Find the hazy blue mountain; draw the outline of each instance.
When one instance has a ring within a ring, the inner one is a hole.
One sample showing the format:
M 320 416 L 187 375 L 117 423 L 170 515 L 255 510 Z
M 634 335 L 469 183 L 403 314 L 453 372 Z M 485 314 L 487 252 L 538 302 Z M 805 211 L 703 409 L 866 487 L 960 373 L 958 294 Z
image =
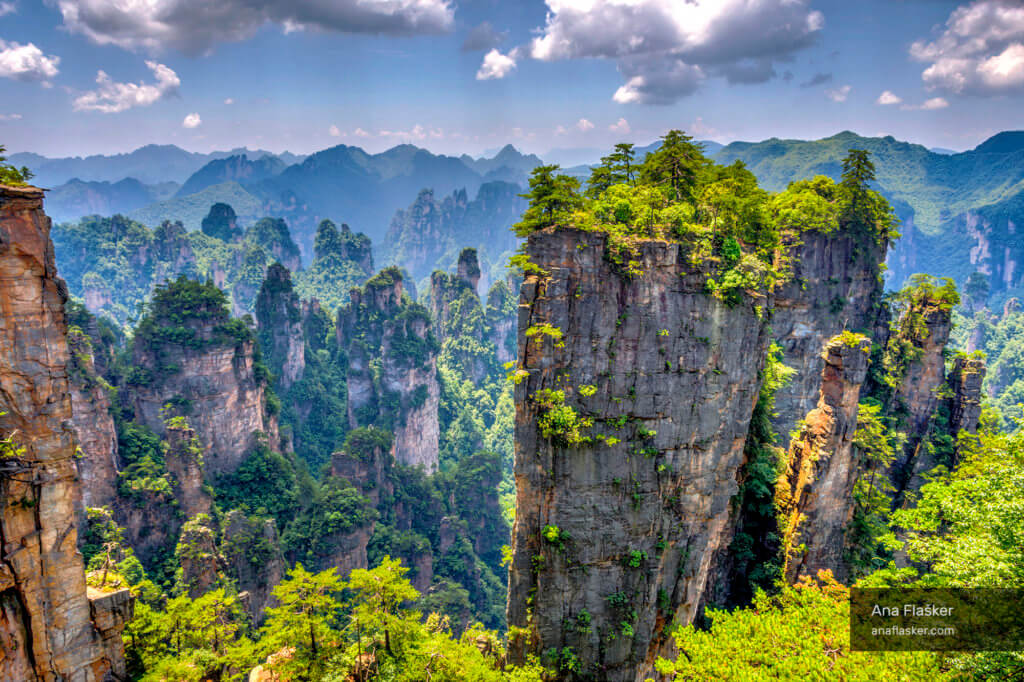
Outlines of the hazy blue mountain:
M 180 221 L 190 231 L 200 229 L 202 220 L 208 213 L 212 205 L 218 203 L 225 203 L 231 206 L 237 214 L 237 221 L 240 226 L 246 226 L 268 214 L 264 209 L 263 202 L 236 182 L 230 181 L 208 187 L 197 193 L 182 197 L 175 197 L 147 205 L 129 213 L 130 218 L 154 229 L 165 220 Z
M 941 147 L 933 147 L 928 150 L 937 154 L 950 155 L 960 153 L 955 150 L 950 149 Z
M 612 152 L 611 148 L 564 148 L 562 149 L 554 149 L 545 154 L 546 163 L 557 163 L 562 166 L 563 172 L 576 177 L 584 178 L 589 177 L 590 167 L 599 163 L 601 158 Z M 634 147 L 634 152 L 638 160 L 643 160 L 647 153 L 655 151 L 660 147 L 660 140 L 656 140 L 648 145 Z M 720 143 L 708 140 L 698 140 L 697 143 L 703 145 L 705 155 L 712 157 L 725 146 Z
M 190 176 L 177 192 L 177 196 L 181 197 L 197 193 L 208 187 L 230 181 L 242 183 L 259 181 L 277 175 L 289 165 L 277 157 L 270 154 L 250 161 L 247 153 L 211 161 Z
M 340 145 L 311 155 L 301 163 L 289 167 L 276 176 L 245 184 L 246 189 L 263 201 L 268 215 L 279 215 L 287 219 L 295 237 L 307 258 L 312 252 L 313 235 L 320 220 L 325 218 L 350 224 L 353 230 L 365 232 L 376 244 L 383 237 L 395 211 L 407 205 L 425 187 L 443 195 L 462 188 L 474 194 L 482 183 L 482 176 L 458 158 L 437 155 L 411 145 L 401 145 L 378 154 L 370 154 L 357 147 Z
M 76 178 L 47 192 L 46 207 L 48 215 L 56 222 L 74 221 L 85 215 L 100 215 L 107 216 L 120 213 L 125 214 L 173 196 L 178 187 L 177 183 L 163 183 L 156 185 L 146 185 L 133 178 L 127 178 L 114 183 L 93 181 L 83 181 Z
M 155 184 L 171 181 L 181 183 L 212 160 L 243 154 L 247 154 L 251 159 L 258 159 L 271 153 L 261 150 L 238 149 L 212 152 L 208 154 L 189 152 L 174 145 L 154 145 L 144 146 L 129 153 L 110 155 L 96 155 L 84 157 L 50 158 L 30 153 L 18 153 L 9 155 L 9 162 L 19 166 L 26 166 L 35 173 L 34 182 L 43 187 L 55 187 L 76 178 L 85 181 L 101 181 L 116 182 L 126 178 L 134 178 L 145 184 Z M 286 153 L 281 158 L 286 163 L 293 163 L 302 158 Z

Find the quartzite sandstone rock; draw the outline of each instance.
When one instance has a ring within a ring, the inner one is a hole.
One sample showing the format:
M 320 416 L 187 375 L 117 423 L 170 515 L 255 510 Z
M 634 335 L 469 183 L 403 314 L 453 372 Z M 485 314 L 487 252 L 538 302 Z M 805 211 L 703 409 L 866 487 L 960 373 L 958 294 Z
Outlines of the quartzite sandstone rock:
M 842 581 L 849 575 L 843 557 L 845 531 L 853 512 L 853 487 L 859 472 L 859 459 L 853 440 L 856 428 L 861 387 L 867 375 L 870 341 L 864 335 L 844 334 L 829 340 L 821 354 L 824 361 L 818 406 L 807 414 L 804 424 L 789 447 L 787 473 L 780 485 L 784 485 L 782 516 L 786 523 L 782 530 L 786 548 L 806 545 L 806 552 L 787 556 L 786 575 L 792 581 L 798 575 L 816 575 L 819 570 L 828 569 Z
M 783 363 L 796 371 L 791 381 L 776 392 L 775 402 L 777 415 L 773 422 L 781 447 L 788 447 L 790 433 L 801 419 L 816 406 L 819 399 L 823 366 L 821 350 L 830 339 L 844 330 L 874 335 L 878 306 L 883 290 L 879 264 L 885 260 L 886 245 L 874 243 L 871 238 L 851 230 L 838 230 L 828 234 L 812 231 L 802 233 L 790 256 L 792 263 L 792 279 L 783 283 L 776 294 L 771 323 L 774 335 L 783 351 Z
M 706 588 L 713 556 L 730 541 L 730 499 L 735 495 L 749 421 L 756 401 L 769 331 L 755 307 L 766 309 L 771 302 L 761 295 L 747 295 L 733 308 L 704 292 L 707 274 L 690 268 L 683 245 L 652 241 L 638 244 L 643 274 L 630 280 L 619 276 L 608 261 L 604 234 L 564 229 L 531 234 L 525 251 L 550 277 L 529 274 L 522 287 L 518 331 L 521 380 L 516 387 L 515 464 L 517 499 L 508 607 L 508 626 L 526 630 L 510 644 L 514 658 L 570 647 L 583 663 L 583 672 L 608 681 L 639 682 L 651 676 L 656 656 L 671 653 L 667 625 L 692 623 Z M 541 391 L 563 391 L 565 404 L 595 423 L 584 432 L 592 441 L 568 446 L 544 435 L 538 421 L 546 414 Z M 561 331 L 561 338 L 525 332 L 545 323 Z M 591 621 L 581 626 L 584 611 Z
M 0 678 L 19 681 L 102 680 L 110 674 L 124 674 L 118 638 L 109 642 L 113 653 L 105 653 L 105 622 L 93 623 L 82 558 L 77 549 L 75 500 L 81 495 L 74 465 L 75 443 L 71 425 L 72 407 L 67 375 L 69 358 L 64 311 L 67 290 L 55 271 L 49 220 L 42 211 L 42 190 L 0 186 L 0 413 L 0 431 L 24 448 L 21 453 L 0 463 L 0 538 L 3 554 L 0 564 Z

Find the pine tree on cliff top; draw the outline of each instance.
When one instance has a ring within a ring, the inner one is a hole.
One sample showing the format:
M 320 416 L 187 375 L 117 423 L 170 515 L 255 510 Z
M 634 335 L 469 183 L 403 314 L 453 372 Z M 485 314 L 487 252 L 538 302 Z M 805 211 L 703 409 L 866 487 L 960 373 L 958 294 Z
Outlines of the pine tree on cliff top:
M 561 168 L 557 165 L 544 165 L 534 169 L 529 180 L 530 192 L 520 195 L 530 201 L 529 207 L 524 213 L 521 221 L 513 226 L 517 235 L 521 237 L 527 236 L 532 232 L 554 226 L 567 220 L 571 213 L 582 206 L 582 199 L 578 193 L 579 180 L 563 174 L 554 173 Z
M 15 185 L 25 185 L 29 179 L 33 178 L 33 173 L 26 167 L 17 168 L 6 163 L 6 158 L 4 155 L 6 148 L 0 144 L 0 184 Z

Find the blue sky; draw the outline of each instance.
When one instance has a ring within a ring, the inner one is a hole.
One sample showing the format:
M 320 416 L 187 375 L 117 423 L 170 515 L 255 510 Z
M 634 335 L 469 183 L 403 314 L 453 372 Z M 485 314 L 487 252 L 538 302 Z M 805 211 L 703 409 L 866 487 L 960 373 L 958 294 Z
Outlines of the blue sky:
M 147 143 L 172 143 L 197 152 L 243 146 L 304 153 L 343 143 L 378 151 L 406 141 L 443 153 L 476 153 L 508 143 L 541 154 L 553 148 L 605 147 L 623 139 L 645 144 L 673 126 L 721 142 L 779 137 L 818 138 L 846 129 L 957 149 L 971 148 L 995 132 L 1023 127 L 1020 108 L 1024 98 L 1024 6 L 1015 0 L 867 0 L 838 2 L 810 0 L 551 0 L 219 0 L 0 0 L 0 142 L 11 151 L 32 151 L 54 156 L 125 152 Z

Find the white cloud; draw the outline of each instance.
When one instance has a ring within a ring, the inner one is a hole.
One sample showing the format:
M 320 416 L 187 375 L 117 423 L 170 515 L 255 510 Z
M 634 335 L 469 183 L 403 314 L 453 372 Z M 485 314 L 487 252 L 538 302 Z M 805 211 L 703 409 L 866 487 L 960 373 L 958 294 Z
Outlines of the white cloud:
M 368 138 L 372 136 L 372 134 L 365 130 L 359 127 L 357 127 L 353 133 L 356 137 L 364 138 Z
M 841 103 L 846 101 L 852 89 L 851 85 L 844 85 L 838 88 L 825 91 L 827 97 L 834 102 Z
M 15 121 L 20 120 L 23 118 L 21 114 L 0 114 L 0 121 Z
M 593 0 L 546 0 L 548 11 L 546 24 L 523 51 L 532 58 L 545 61 L 587 58 L 614 59 L 625 81 L 612 98 L 621 103 L 668 104 L 694 92 L 705 79 L 718 76 L 732 83 L 760 83 L 776 76 L 774 63 L 790 59 L 795 52 L 814 43 L 825 23 L 822 13 L 810 9 L 808 0 Z
M 339 128 L 335 125 L 331 125 L 328 130 L 329 135 L 333 137 L 341 137 L 342 133 Z
M 887 89 L 876 99 L 876 104 L 883 105 L 893 105 L 902 103 L 902 98 Z
M 503 78 L 516 68 L 516 60 L 514 54 L 505 55 L 501 53 L 496 49 L 491 49 L 485 56 L 481 65 L 476 75 L 476 80 L 482 80 L 499 79 Z
M 949 102 L 945 99 L 941 97 L 937 97 L 926 100 L 920 108 L 924 110 L 936 110 L 945 108 L 949 106 Z
M 631 132 L 631 128 L 628 122 L 624 117 L 620 117 L 616 123 L 609 125 L 609 131 L 621 134 L 627 134 Z
M 1018 0 L 976 0 L 971 3 L 959 7 L 951 13 L 941 34 L 933 41 L 919 40 L 910 45 L 910 55 L 916 60 L 929 64 L 922 74 L 922 79 L 928 88 L 952 93 L 985 96 L 1020 92 L 1024 91 L 1024 5 Z
M 24 82 L 41 81 L 45 87 L 49 85 L 49 80 L 59 73 L 60 58 L 55 56 L 48 56 L 32 43 L 22 44 L 0 40 L 0 76 Z
M 2 1 L 4 2 L 0 2 L 0 17 L 10 14 L 12 14 L 16 11 L 16 7 L 13 2 Z
M 904 104 L 900 107 L 903 110 L 937 110 L 946 108 L 949 106 L 949 102 L 945 98 L 939 97 L 935 97 L 929 99 L 918 105 Z
M 586 132 L 593 129 L 595 127 L 592 122 L 585 118 L 580 118 L 575 125 L 578 130 L 582 132 Z
M 66 28 L 99 44 L 113 44 L 123 48 L 155 51 L 172 48 L 191 54 L 207 53 L 218 43 L 246 40 L 254 36 L 260 28 L 268 24 L 278 25 L 287 32 L 306 30 L 359 34 L 403 36 L 445 33 L 454 26 L 454 8 L 449 0 L 217 0 L 119 0 L 52 0 L 60 10 Z
M 102 71 L 98 72 L 96 81 L 100 88 L 85 93 L 73 100 L 73 108 L 77 111 L 98 111 L 104 113 L 118 113 L 137 106 L 148 106 L 165 97 L 176 92 L 181 80 L 172 69 L 154 61 L 145 61 L 146 65 L 154 74 L 156 82 L 151 84 L 141 83 L 120 83 L 112 81 L 109 75 Z
M 229 106 L 234 104 L 234 99 L 229 97 L 224 100 L 224 104 Z
M 564 135 L 568 133 L 568 131 L 564 126 L 560 125 L 556 127 L 555 132 L 556 135 Z
M 187 115 L 184 119 L 182 124 L 184 128 L 189 129 L 194 129 L 201 125 L 201 118 L 199 114 L 194 112 Z
M 443 130 L 435 128 L 429 129 L 419 124 L 415 124 L 412 129 L 407 131 L 399 130 L 395 131 L 389 130 L 378 130 L 378 136 L 420 141 L 428 139 L 441 139 L 444 135 Z M 359 136 L 359 128 L 355 134 Z

